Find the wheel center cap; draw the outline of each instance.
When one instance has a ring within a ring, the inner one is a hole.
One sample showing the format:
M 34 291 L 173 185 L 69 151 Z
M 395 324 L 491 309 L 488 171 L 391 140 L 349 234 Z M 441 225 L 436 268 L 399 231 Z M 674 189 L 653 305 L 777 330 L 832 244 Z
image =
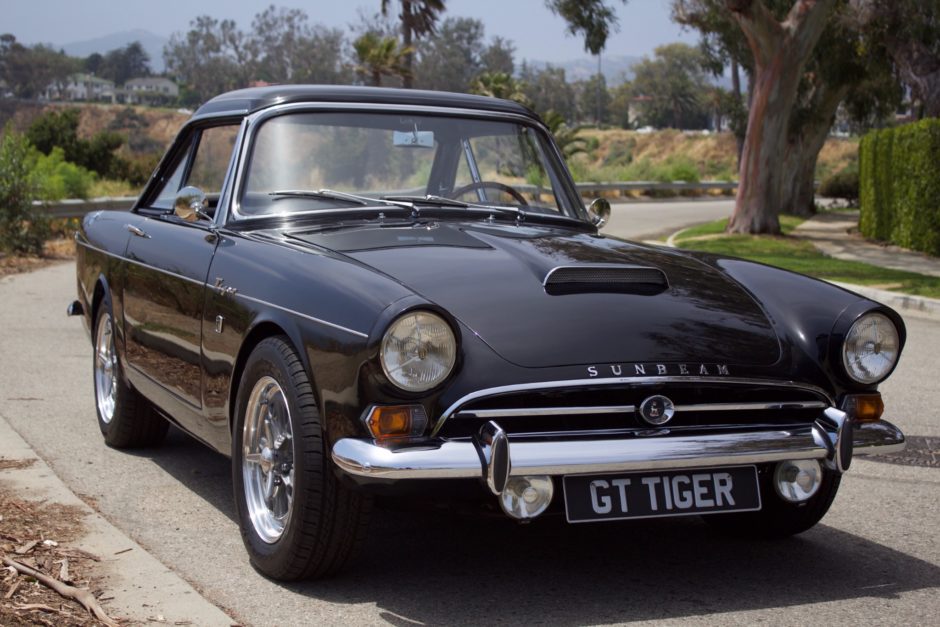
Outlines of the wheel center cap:
M 261 452 L 261 459 L 260 464 L 262 471 L 266 474 L 271 472 L 275 464 L 275 454 L 273 449 L 266 447 L 264 447 Z

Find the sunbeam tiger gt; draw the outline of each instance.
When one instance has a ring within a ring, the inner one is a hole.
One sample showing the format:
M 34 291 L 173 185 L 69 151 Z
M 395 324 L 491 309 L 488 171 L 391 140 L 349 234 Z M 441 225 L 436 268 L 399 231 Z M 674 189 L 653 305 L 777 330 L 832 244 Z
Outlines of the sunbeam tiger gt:
M 521 522 L 554 514 L 576 523 L 697 515 L 720 528 L 773 537 L 802 533 L 823 518 L 854 455 L 900 451 L 905 437 L 884 419 L 878 385 L 896 367 L 906 330 L 896 311 L 838 287 L 758 263 L 628 242 L 599 234 L 611 208 L 602 198 L 585 208 L 547 128 L 533 112 L 513 102 L 467 95 L 354 87 L 282 86 L 226 92 L 203 105 L 181 131 L 130 212 L 102 211 L 87 215 L 77 236 L 78 298 L 68 310 L 83 317 L 94 347 L 93 378 L 98 424 L 107 444 L 118 449 L 160 444 L 170 422 L 231 459 L 237 517 L 251 562 L 264 574 L 282 581 L 324 576 L 346 564 L 362 542 L 375 495 L 475 501 Z

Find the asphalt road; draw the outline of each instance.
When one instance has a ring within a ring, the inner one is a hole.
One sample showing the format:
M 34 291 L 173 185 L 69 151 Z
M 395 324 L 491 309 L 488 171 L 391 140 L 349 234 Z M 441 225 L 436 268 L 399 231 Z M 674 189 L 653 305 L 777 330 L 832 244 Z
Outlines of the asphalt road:
M 688 225 L 729 217 L 733 211 L 734 201 L 731 197 L 715 200 L 680 200 L 671 199 L 667 202 L 653 201 L 629 202 L 612 202 L 611 218 L 602 233 L 628 239 L 649 240 L 663 238 Z
M 66 264 L 0 280 L 0 414 L 26 439 L 73 491 L 236 619 L 250 625 L 347 624 L 482 624 L 505 623 L 594 624 L 645 621 L 661 624 L 937 624 L 940 603 L 940 470 L 857 460 L 844 479 L 839 497 L 823 523 L 800 537 L 773 543 L 717 538 L 697 519 L 571 527 L 552 519 L 521 527 L 502 519 L 484 519 L 444 513 L 377 511 L 364 557 L 357 566 L 333 580 L 283 586 L 262 578 L 248 564 L 234 520 L 228 461 L 175 431 L 163 448 L 128 454 L 106 448 L 98 432 L 93 405 L 90 344 L 79 319 L 64 317 L 65 304 L 75 297 L 74 266 Z M 908 347 L 894 378 L 883 388 L 888 415 L 910 434 L 939 435 L 935 357 L 940 353 L 940 322 L 910 318 Z

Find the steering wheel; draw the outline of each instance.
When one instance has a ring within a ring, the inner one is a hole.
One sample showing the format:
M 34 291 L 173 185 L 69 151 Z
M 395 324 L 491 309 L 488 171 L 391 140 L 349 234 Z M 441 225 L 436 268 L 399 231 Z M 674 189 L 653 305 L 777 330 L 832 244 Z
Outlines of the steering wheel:
M 457 189 L 452 192 L 451 198 L 455 199 L 468 192 L 475 191 L 481 189 L 492 189 L 498 191 L 504 192 L 509 195 L 521 205 L 528 205 L 526 199 L 517 190 L 510 186 L 496 181 L 477 181 L 463 186 Z

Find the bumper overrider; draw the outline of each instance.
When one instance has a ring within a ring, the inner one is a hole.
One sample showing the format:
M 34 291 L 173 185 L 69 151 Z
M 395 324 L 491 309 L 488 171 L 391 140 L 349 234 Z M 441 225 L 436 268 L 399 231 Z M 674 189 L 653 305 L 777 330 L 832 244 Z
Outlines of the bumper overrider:
M 905 445 L 904 435 L 897 427 L 883 420 L 855 424 L 842 410 L 830 407 L 825 409 L 813 424 L 798 428 L 726 432 L 702 435 L 660 435 L 622 439 L 570 439 L 536 440 L 519 438 L 512 441 L 496 422 L 489 422 L 470 440 L 428 440 L 417 443 L 380 444 L 368 439 L 346 438 L 337 441 L 332 450 L 332 458 L 341 470 L 353 476 L 398 480 L 478 478 L 498 497 L 512 476 L 554 476 L 651 470 L 708 468 L 746 464 L 761 464 L 800 460 L 817 460 L 831 471 L 842 473 L 849 469 L 853 455 L 882 454 L 902 451 Z

